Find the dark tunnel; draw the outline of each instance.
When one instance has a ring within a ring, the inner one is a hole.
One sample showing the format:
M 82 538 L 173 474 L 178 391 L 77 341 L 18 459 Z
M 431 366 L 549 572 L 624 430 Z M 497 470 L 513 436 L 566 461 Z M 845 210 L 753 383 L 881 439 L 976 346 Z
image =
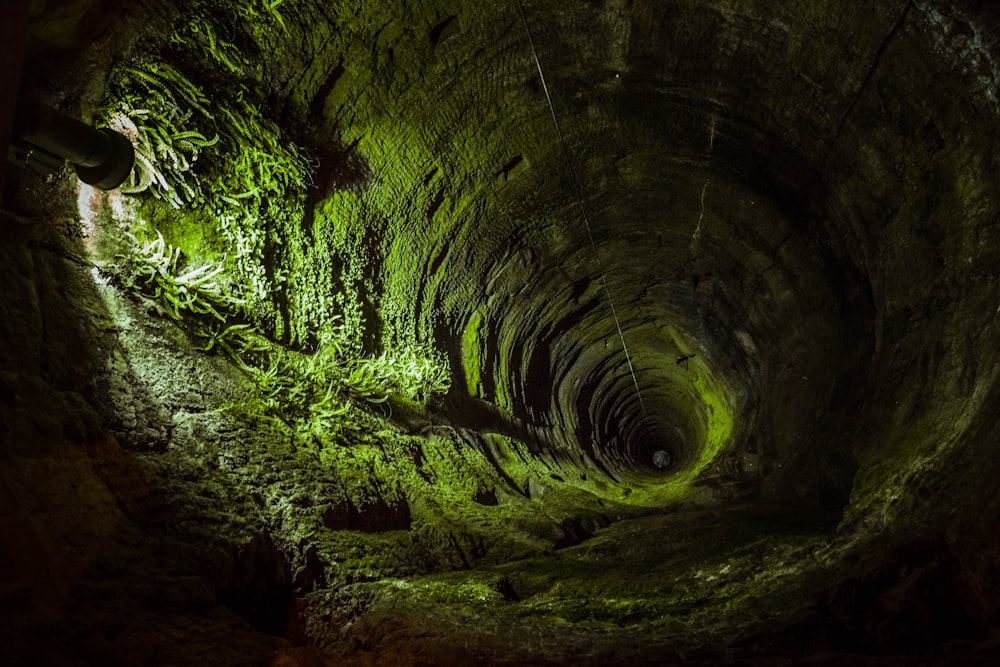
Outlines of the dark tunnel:
M 1000 425 L 1000 181 L 1000 11 L 978 0 L 619 0 L 474 2 L 323 0 L 8 0 L 0 10 L 0 138 L 10 148 L 0 184 L 0 655 L 6 665 L 914 665 L 995 664 L 1000 657 Z M 95 163 L 90 146 L 64 155 L 34 127 L 53 122 L 111 143 L 99 155 L 135 163 L 89 179 L 72 156 Z

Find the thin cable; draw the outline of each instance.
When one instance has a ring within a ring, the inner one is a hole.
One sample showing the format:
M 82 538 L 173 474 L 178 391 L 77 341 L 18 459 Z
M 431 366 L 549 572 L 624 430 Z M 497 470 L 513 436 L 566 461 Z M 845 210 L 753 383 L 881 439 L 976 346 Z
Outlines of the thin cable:
M 614 301 L 610 290 L 604 265 L 599 252 L 584 203 L 582 189 L 577 178 L 573 164 L 572 157 L 557 117 L 552 100 L 538 56 L 533 37 L 522 2 L 517 0 L 518 5 L 533 56 L 554 125 L 567 163 L 570 176 L 587 233 L 599 270 L 603 287 L 608 299 L 614 321 L 623 349 L 630 374 L 634 384 L 637 398 L 644 418 L 648 418 L 638 381 Z

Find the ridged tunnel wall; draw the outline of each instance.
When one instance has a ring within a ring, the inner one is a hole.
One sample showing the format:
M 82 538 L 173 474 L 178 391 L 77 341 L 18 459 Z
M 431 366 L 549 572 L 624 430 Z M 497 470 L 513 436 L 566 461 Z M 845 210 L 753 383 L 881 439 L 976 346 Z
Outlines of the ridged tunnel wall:
M 7 441 L 0 488 L 11 584 L 2 598 L 12 659 L 65 664 L 636 664 L 957 664 L 993 664 L 1000 613 L 997 563 L 1000 273 L 1000 15 L 990 3 L 971 0 L 630 0 L 370 3 L 356 0 L 63 2 L 32 3 L 23 90 L 68 113 L 101 121 L 130 72 L 170 64 L 200 92 L 205 119 L 222 124 L 224 103 L 258 115 L 310 160 L 310 180 L 261 201 L 257 227 L 244 230 L 200 199 L 172 209 L 147 193 L 81 194 L 66 172 L 46 179 L 9 167 L 3 205 L 1 436 Z M 122 262 L 125 231 L 154 238 L 154 227 L 191 262 L 218 262 L 249 303 L 240 321 L 303 369 L 320 368 L 324 337 L 353 321 L 360 359 L 416 343 L 448 360 L 451 389 L 424 402 L 339 396 L 356 408 L 323 412 L 334 385 L 297 412 L 275 410 L 308 390 L 274 379 L 285 369 L 194 345 L 149 294 L 131 297 L 110 267 Z M 228 158 L 205 151 L 203 185 Z M 345 414 L 358 415 L 360 427 L 334 423 Z M 233 207 L 257 195 L 231 191 Z

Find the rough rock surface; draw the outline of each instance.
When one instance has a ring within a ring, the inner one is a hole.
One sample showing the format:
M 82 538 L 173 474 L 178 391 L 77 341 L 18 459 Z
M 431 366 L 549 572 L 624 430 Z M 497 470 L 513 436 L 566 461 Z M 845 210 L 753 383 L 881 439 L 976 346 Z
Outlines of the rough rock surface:
M 362 313 L 367 355 L 409 339 L 435 345 L 451 361 L 452 389 L 425 407 L 394 399 L 365 409 L 379 426 L 364 436 L 326 442 L 259 408 L 257 387 L 224 354 L 205 354 L 162 312 L 106 280 L 102 235 L 82 225 L 73 179 L 8 170 L 0 226 L 0 637 L 5 663 L 69 665 L 574 664 L 995 664 L 1000 621 L 999 477 L 1000 328 L 1000 157 L 1000 16 L 990 4 L 968 0 L 791 0 L 775 3 L 710 0 L 484 3 L 412 0 L 391 8 L 356 0 L 243 3 L 281 12 L 263 33 L 224 15 L 234 4 L 156 0 L 115 2 L 34 2 L 25 77 L 32 92 L 81 115 L 99 108 L 114 65 L 160 59 L 191 70 L 210 94 L 221 78 L 204 69 L 212 54 L 170 46 L 174 25 L 218 26 L 211 45 L 229 39 L 251 102 L 317 159 L 299 215 L 268 218 L 261 264 L 268 330 L 279 343 L 311 350 L 308 330 L 336 287 L 345 313 Z M 172 241 L 211 260 L 238 252 L 192 213 L 166 211 Z

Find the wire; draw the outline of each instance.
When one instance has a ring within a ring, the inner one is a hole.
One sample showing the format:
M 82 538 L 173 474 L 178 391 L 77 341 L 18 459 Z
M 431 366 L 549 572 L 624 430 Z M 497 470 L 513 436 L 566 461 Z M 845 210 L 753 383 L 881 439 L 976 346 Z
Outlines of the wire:
M 557 117 L 537 52 L 533 37 L 522 2 L 517 0 L 517 2 L 547 103 L 563 152 L 590 243 L 597 263 L 605 293 L 606 293 L 615 325 L 619 336 L 642 413 L 644 418 L 648 417 L 635 371 L 611 291 L 608 283 L 606 271 L 598 249 L 584 202 L 583 195 L 573 164 L 572 157 Z

